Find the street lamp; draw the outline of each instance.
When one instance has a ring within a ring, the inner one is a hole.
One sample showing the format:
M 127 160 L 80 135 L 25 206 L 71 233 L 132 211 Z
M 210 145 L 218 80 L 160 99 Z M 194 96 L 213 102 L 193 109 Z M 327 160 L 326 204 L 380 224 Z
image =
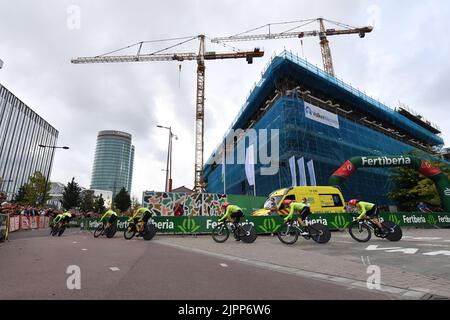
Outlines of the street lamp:
M 52 149 L 51 162 L 49 166 L 48 172 L 46 176 L 45 186 L 44 189 L 42 197 L 42 201 L 44 201 L 45 197 L 46 190 L 48 185 L 48 181 L 50 176 L 50 172 L 52 167 L 54 154 L 55 149 L 62 149 L 67 150 L 70 148 L 66 146 L 61 147 L 57 146 L 50 146 L 39 144 L 39 147 L 42 148 L 48 148 Z
M 157 125 L 158 128 L 166 129 L 169 130 L 169 136 L 168 151 L 167 155 L 166 174 L 166 182 L 165 191 L 167 192 L 171 192 L 172 190 L 172 139 L 174 136 L 177 141 L 178 137 L 172 133 L 171 127 L 168 127 Z M 170 169 L 169 166 L 169 162 L 170 164 Z

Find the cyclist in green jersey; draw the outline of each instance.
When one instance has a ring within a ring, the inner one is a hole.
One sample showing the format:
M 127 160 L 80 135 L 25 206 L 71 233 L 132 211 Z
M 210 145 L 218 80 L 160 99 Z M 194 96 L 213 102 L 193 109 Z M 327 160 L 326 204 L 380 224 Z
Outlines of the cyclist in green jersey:
M 54 218 L 52 222 L 52 226 L 56 226 L 63 218 L 63 214 L 62 213 L 58 213 L 60 214 L 57 214 Z
M 243 212 L 241 208 L 235 205 L 232 205 L 225 201 L 222 205 L 222 212 L 225 211 L 225 213 L 219 218 L 218 222 L 221 222 L 226 220 L 227 219 L 233 222 L 233 228 L 236 229 L 238 224 L 239 223 L 241 218 L 244 216 Z M 239 236 L 235 235 L 235 237 L 236 241 L 240 241 L 240 240 Z
M 286 208 L 290 208 L 290 212 L 289 215 L 284 218 L 285 222 L 294 220 L 293 219 L 293 217 L 296 212 L 300 213 L 300 217 L 297 220 L 301 227 L 305 228 L 306 229 L 307 228 L 307 224 L 305 222 L 306 219 L 311 213 L 309 205 L 305 197 L 300 204 L 300 202 L 295 202 L 292 200 L 284 200 L 283 203 L 284 204 Z
M 355 199 L 353 199 L 348 202 L 348 205 L 352 208 L 356 208 L 359 215 L 355 220 L 359 221 L 366 217 L 366 216 L 372 220 L 383 232 L 385 232 L 384 228 L 378 218 L 379 214 L 378 206 L 375 204 L 367 202 L 365 202 Z
M 137 227 L 139 223 L 139 222 L 143 221 L 144 222 L 140 227 L 140 228 L 139 232 L 143 232 L 144 228 L 144 227 L 152 215 L 152 213 L 148 208 L 140 207 L 142 206 L 137 206 L 137 209 L 136 209 L 134 214 L 133 215 L 129 220 L 130 221 L 134 221 Z
M 109 228 L 112 224 L 116 222 L 118 218 L 118 216 L 116 212 L 110 209 L 108 209 L 103 215 L 100 220 L 100 222 L 102 222 L 107 221 L 105 229 Z

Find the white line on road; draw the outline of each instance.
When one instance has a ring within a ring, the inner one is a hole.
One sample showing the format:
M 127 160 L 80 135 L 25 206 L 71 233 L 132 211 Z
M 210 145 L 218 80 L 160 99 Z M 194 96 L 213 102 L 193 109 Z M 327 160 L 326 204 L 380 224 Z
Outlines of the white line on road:
M 87 251 L 88 249 L 83 248 L 82 251 Z
M 76 241 L 71 242 L 74 244 L 79 243 Z
M 109 269 L 112 271 L 120 271 L 120 269 L 116 267 L 110 267 Z
M 225 268 L 229 266 L 228 265 L 224 263 L 220 263 L 220 266 Z

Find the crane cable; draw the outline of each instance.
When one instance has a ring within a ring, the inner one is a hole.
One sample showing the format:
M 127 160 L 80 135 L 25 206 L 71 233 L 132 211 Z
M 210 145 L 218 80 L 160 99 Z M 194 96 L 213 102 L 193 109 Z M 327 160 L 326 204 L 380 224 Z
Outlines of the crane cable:
M 185 37 L 171 38 L 165 39 L 151 40 L 138 42 L 119 49 L 115 50 L 96 56 L 97 57 L 101 57 L 105 56 L 136 46 L 142 46 L 142 44 L 150 43 L 163 42 L 171 41 L 188 39 L 188 40 L 181 42 L 177 44 L 161 50 L 152 53 L 150 54 L 154 54 L 174 47 L 185 43 L 195 39 L 199 36 L 191 36 L 189 37 Z

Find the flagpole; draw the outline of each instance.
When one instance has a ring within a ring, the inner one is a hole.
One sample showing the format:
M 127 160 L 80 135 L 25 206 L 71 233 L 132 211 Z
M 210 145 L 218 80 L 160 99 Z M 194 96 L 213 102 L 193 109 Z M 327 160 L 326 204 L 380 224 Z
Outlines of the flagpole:
M 223 168 L 223 177 L 224 189 L 224 193 L 226 196 L 226 138 L 224 138 L 223 158 L 223 164 L 222 162 Z

